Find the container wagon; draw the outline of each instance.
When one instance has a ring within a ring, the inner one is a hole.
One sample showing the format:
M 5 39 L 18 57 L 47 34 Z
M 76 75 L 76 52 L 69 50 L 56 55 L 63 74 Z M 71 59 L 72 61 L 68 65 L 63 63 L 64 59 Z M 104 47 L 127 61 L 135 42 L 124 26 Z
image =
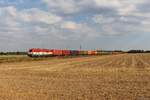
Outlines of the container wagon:
M 70 52 L 72 56 L 76 56 L 79 55 L 79 51 L 77 50 L 71 50 Z
M 121 53 L 119 52 L 106 51 L 96 50 L 87 50 L 89 51 L 85 50 L 67 50 L 53 49 L 49 49 L 51 50 L 47 49 L 33 48 L 28 51 L 28 56 L 33 57 L 44 57 L 59 56 L 76 56 L 83 55 L 81 56 L 86 55 L 90 56 L 93 55 L 110 55 L 114 54 L 114 55 L 118 54 L 122 54 L 122 51 Z
M 62 56 L 70 56 L 71 55 L 71 51 L 69 50 L 62 50 Z
M 55 49 L 51 49 L 53 50 L 49 50 L 51 51 L 53 56 L 62 56 L 63 53 L 62 50 Z

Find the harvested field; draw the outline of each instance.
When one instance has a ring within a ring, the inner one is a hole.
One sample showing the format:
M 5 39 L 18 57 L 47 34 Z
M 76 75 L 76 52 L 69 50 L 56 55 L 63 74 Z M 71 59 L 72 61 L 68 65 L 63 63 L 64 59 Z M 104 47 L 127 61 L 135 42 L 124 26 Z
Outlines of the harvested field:
M 1 61 L 0 66 L 0 100 L 150 100 L 150 54 L 122 54 L 124 55 L 101 56 L 86 57 L 61 59 L 56 59 L 58 58 L 52 59 L 53 58 L 38 60 L 36 61 L 32 59 L 32 61 L 26 60 L 21 61 L 25 57 L 18 58 L 21 60 L 14 60 L 8 63 L 6 59 L 0 57 Z M 25 59 L 30 59 L 29 57 Z

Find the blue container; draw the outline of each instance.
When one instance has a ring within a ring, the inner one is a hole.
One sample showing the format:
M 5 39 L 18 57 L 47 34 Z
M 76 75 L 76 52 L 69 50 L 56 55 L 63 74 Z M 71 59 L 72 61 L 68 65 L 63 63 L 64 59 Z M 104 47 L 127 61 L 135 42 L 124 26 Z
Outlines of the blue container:
M 71 55 L 78 55 L 80 53 L 76 50 L 71 50 L 70 53 L 71 51 Z

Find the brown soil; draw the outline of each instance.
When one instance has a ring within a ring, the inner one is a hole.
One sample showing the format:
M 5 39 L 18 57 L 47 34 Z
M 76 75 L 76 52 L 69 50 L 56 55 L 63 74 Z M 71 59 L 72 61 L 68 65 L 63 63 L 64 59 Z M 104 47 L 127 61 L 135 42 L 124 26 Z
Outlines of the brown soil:
M 13 62 L 9 63 L 5 62 L 0 64 L 0 100 L 150 100 L 150 54 L 122 54 L 124 55 L 102 56 L 84 57 L 78 58 L 56 59 L 50 59 L 35 61 Z

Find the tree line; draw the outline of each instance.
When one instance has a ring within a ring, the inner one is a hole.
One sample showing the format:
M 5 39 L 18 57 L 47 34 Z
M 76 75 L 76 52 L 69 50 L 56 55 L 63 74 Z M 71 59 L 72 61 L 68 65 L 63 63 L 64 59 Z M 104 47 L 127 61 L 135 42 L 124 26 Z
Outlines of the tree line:
M 143 50 L 129 50 L 128 53 L 150 53 L 150 50 L 145 50 L 147 51 Z
M 26 52 L 0 52 L 0 55 L 26 55 L 28 53 Z

